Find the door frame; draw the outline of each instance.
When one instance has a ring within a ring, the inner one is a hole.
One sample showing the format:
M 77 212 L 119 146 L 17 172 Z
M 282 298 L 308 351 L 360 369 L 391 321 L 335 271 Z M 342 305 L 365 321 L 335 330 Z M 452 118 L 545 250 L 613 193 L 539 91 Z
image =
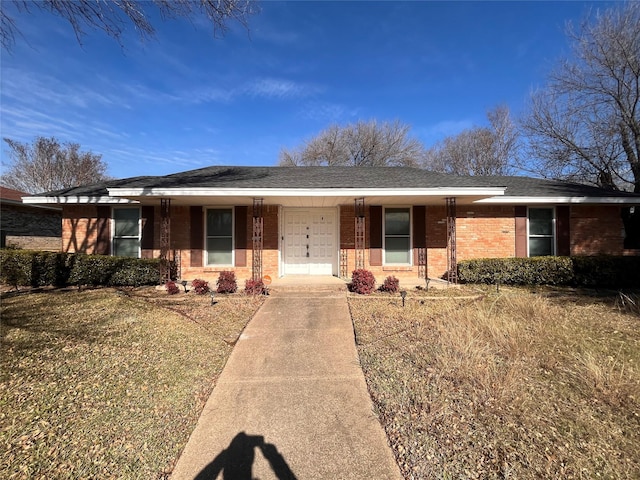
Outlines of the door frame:
M 340 213 L 339 206 L 333 207 L 288 207 L 280 205 L 278 213 L 279 221 L 279 230 L 281 233 L 278 237 L 278 276 L 281 277 L 285 276 L 285 238 L 286 231 L 285 216 L 288 211 L 312 211 L 316 212 L 320 211 L 331 212 L 334 216 L 335 220 L 334 237 L 332 271 L 331 276 L 337 276 L 339 267 L 338 263 L 339 257 L 340 235 Z M 312 277 L 312 274 L 307 275 Z

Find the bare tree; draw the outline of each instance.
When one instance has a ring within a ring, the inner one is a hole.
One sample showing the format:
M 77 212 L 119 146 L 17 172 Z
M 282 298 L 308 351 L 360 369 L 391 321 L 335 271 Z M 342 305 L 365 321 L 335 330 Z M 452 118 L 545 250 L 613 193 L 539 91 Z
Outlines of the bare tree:
M 474 127 L 466 130 L 455 136 L 446 138 L 426 151 L 424 162 L 425 168 L 436 171 L 461 175 L 504 175 L 510 173 L 512 165 L 516 163 L 518 157 L 519 145 L 517 128 L 511 119 L 509 109 L 505 106 L 499 106 L 487 112 L 490 127 Z
M 56 138 L 37 137 L 32 144 L 22 143 L 6 138 L 4 140 L 10 148 L 9 154 L 11 162 L 6 173 L 2 175 L 2 183 L 8 187 L 31 193 L 37 193 L 62 189 L 85 184 L 95 183 L 110 178 L 105 175 L 106 165 L 102 160 L 101 155 L 86 151 L 80 151 L 80 145 L 73 143 L 61 144 Z
M 226 32 L 228 21 L 236 21 L 246 27 L 249 16 L 257 11 L 256 2 L 249 0 L 73 0 L 3 0 L 0 4 L 0 38 L 3 48 L 9 51 L 15 42 L 15 37 L 20 34 L 14 19 L 7 11 L 10 4 L 14 5 L 17 14 L 28 14 L 33 8 L 45 11 L 69 21 L 80 44 L 86 28 L 101 30 L 120 43 L 122 35 L 130 25 L 145 39 L 154 36 L 155 30 L 150 19 L 150 12 L 155 9 L 162 19 L 179 18 L 193 19 L 197 17 L 205 17 L 213 28 L 214 35 Z
M 410 126 L 396 121 L 391 123 L 387 122 L 379 123 L 374 120 L 366 122 L 362 121 L 344 126 L 332 125 L 312 139 L 305 141 L 303 146 L 293 149 L 283 148 L 280 153 L 280 166 L 417 166 L 424 151 L 422 144 L 416 139 L 409 137 Z
M 640 2 L 629 2 L 586 18 L 577 32 L 570 24 L 566 30 L 573 47 L 573 56 L 561 62 L 551 74 L 547 86 L 532 95 L 529 112 L 523 121 L 523 127 L 528 137 L 533 160 L 527 167 L 544 176 L 589 183 L 612 189 L 629 189 L 640 193 Z

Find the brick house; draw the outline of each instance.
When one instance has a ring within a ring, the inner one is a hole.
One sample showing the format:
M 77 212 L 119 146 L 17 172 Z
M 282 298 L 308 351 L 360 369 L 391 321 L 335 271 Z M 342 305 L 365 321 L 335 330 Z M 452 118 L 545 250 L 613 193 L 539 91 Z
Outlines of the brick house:
M 16 246 L 26 249 L 57 251 L 61 251 L 61 221 L 62 207 L 55 205 L 27 205 L 22 202 L 22 197 L 30 195 L 28 193 L 0 186 L 0 249 L 9 246 Z
M 451 273 L 457 261 L 474 258 L 549 255 L 638 255 L 640 194 L 609 191 L 584 185 L 522 177 L 471 177 L 442 174 L 406 167 L 234 167 L 216 166 L 159 177 L 135 177 L 46 193 L 26 199 L 25 203 L 62 206 L 62 242 L 64 251 L 176 260 L 181 278 L 216 279 L 219 271 L 234 270 L 239 279 L 296 275 L 330 275 L 348 278 L 356 267 L 370 269 L 378 279 L 391 275 L 414 278 L 441 277 Z

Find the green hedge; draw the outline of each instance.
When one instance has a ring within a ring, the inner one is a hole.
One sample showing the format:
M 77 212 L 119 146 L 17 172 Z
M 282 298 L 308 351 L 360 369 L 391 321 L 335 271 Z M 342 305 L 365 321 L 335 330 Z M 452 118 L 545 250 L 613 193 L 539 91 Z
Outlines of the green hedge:
M 0 254 L 0 281 L 15 286 L 28 286 L 37 287 L 50 285 L 55 286 L 79 285 L 106 286 L 129 286 L 152 285 L 160 283 L 160 259 L 141 259 L 95 255 L 58 253 L 11 249 L 1 249 Z
M 465 261 L 458 263 L 458 279 L 464 283 L 503 284 L 508 285 L 561 285 L 618 288 L 626 287 L 631 288 L 640 287 L 640 257 L 597 256 L 593 257 L 550 257 L 479 259 Z

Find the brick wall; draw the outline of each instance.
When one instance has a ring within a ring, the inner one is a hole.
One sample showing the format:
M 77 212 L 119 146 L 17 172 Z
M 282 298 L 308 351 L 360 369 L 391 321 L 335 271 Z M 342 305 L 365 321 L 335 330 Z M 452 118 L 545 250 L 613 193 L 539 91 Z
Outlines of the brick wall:
M 39 208 L 31 206 L 2 203 L 0 215 L 0 247 L 11 245 L 17 245 L 22 248 L 50 250 L 60 250 L 61 246 L 60 240 L 62 228 L 62 215 L 61 211 Z
M 515 253 L 515 210 L 513 206 L 470 206 L 458 205 L 456 222 L 457 252 L 458 261 L 475 258 L 513 257 Z M 571 245 L 571 255 L 613 254 L 638 255 L 640 251 L 623 250 L 624 230 L 619 206 L 572 206 L 570 215 Z M 94 253 L 97 237 L 97 207 L 89 205 L 64 206 L 62 226 L 62 247 L 64 251 Z M 171 206 L 171 249 L 175 251 L 181 265 L 181 276 L 188 279 L 203 278 L 215 284 L 219 272 L 224 269 L 192 264 L 190 244 L 191 234 L 190 207 Z M 440 277 L 446 273 L 447 262 L 446 239 L 446 210 L 444 206 L 426 206 L 426 218 L 427 276 Z M 263 274 L 277 279 L 278 271 L 279 222 L 277 206 L 264 206 L 264 229 Z M 354 205 L 339 206 L 340 229 L 339 246 L 342 251 L 347 253 L 347 277 L 355 267 L 355 228 Z M 365 267 L 371 270 L 380 281 L 389 275 L 418 278 L 418 265 L 405 267 L 371 266 L 369 258 L 370 208 L 365 206 L 366 240 Z M 234 268 L 240 284 L 252 275 L 252 209 L 248 207 L 246 223 L 246 266 Z M 157 206 L 154 212 L 154 250 L 145 253 L 157 258 L 159 254 L 160 232 L 160 212 Z
M 57 252 L 61 251 L 61 239 L 59 236 L 55 237 L 39 236 L 22 236 L 6 235 L 5 240 L 5 246 L 12 246 L 28 250 L 35 250 Z
M 475 258 L 490 258 L 511 257 L 515 255 L 515 229 L 514 208 L 510 206 L 494 206 L 458 205 L 456 209 L 456 249 L 457 261 Z M 447 239 L 446 206 L 427 206 L 427 275 L 435 279 L 442 276 L 447 272 Z
M 571 255 L 596 255 L 600 254 L 619 255 L 640 255 L 640 250 L 624 250 L 624 227 L 621 215 L 621 207 L 617 206 L 572 206 L 570 215 Z
M 171 238 L 173 248 L 179 251 L 181 263 L 181 276 L 186 279 L 201 278 L 208 281 L 214 286 L 220 272 L 231 268 L 207 266 L 200 264 L 192 265 L 189 247 L 190 231 L 190 224 L 189 207 L 180 207 L 186 209 L 186 212 L 172 211 L 171 225 L 172 229 Z M 263 276 L 268 275 L 274 279 L 278 277 L 278 265 L 279 257 L 278 253 L 279 237 L 278 207 L 274 205 L 264 205 L 263 210 L 263 237 L 262 270 Z M 253 257 L 252 250 L 252 230 L 253 224 L 252 207 L 247 209 L 247 222 L 246 243 L 247 257 L 246 266 L 232 268 L 236 273 L 239 286 L 243 286 L 246 279 L 251 278 Z M 174 242 L 174 232 L 182 237 Z
M 97 207 L 92 205 L 76 205 L 72 206 L 64 206 L 62 214 L 62 248 L 64 252 L 75 252 L 93 254 L 96 248 L 98 224 L 97 215 Z

